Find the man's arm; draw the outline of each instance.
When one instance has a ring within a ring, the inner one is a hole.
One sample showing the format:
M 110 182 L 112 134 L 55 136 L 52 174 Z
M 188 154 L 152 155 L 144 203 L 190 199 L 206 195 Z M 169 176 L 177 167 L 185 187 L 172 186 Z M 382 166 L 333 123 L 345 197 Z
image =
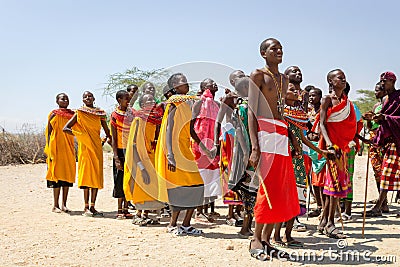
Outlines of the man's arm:
M 260 156 L 260 150 L 258 140 L 258 125 L 257 120 L 259 99 L 261 95 L 260 89 L 264 83 L 264 75 L 260 72 L 256 71 L 250 74 L 250 78 L 252 82 L 249 87 L 248 102 L 248 123 L 250 140 L 252 149 L 251 148 L 251 153 L 249 159 L 249 164 L 255 168 L 258 164 Z

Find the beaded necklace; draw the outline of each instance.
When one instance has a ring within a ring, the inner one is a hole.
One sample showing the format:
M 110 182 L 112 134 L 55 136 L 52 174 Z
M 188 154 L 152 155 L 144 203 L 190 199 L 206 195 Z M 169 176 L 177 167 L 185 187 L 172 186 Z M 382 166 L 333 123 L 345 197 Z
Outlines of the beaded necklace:
M 307 130 L 308 117 L 306 113 L 301 109 L 297 107 L 293 107 L 289 106 L 286 105 L 284 111 L 284 116 L 286 120 L 302 130 Z
M 281 73 L 280 75 L 280 86 L 278 83 L 275 77 L 271 71 L 265 65 L 265 68 L 264 68 L 267 72 L 272 78 L 275 86 L 276 87 L 278 96 L 277 97 L 277 106 L 278 112 L 282 115 L 283 115 L 284 107 L 284 102 L 282 98 L 282 88 L 283 82 Z
M 64 108 L 61 108 L 54 110 L 51 112 L 57 115 L 61 115 L 59 116 L 64 117 L 70 119 L 71 119 L 74 114 L 74 113 L 75 112 L 70 109 Z
M 103 110 L 97 107 L 91 107 L 83 106 L 79 108 L 78 109 L 78 110 L 91 114 L 99 116 L 103 118 L 107 117 L 106 116 L 106 112 Z
M 190 95 L 173 95 L 166 101 L 167 105 L 169 103 L 181 103 L 189 101 L 197 100 L 201 99 L 199 97 Z

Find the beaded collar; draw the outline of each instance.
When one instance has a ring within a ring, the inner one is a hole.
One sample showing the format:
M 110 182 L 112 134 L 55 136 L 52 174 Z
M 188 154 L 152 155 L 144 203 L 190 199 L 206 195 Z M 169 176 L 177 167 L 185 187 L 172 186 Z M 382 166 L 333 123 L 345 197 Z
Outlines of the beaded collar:
M 83 107 L 78 108 L 78 110 L 91 114 L 99 116 L 104 117 L 106 116 L 106 112 L 103 110 L 97 107 L 93 107 L 93 108 L 85 106 L 81 106 Z

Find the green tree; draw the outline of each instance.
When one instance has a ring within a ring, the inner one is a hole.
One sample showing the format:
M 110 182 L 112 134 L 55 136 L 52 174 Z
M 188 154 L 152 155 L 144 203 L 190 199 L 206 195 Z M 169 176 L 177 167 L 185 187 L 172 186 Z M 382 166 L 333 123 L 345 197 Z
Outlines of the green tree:
M 136 67 L 126 70 L 123 72 L 118 72 L 110 75 L 106 84 L 103 91 L 103 95 L 114 97 L 115 93 L 120 90 L 125 90 L 129 84 L 135 84 L 139 87 L 141 86 L 146 82 L 151 82 L 155 85 L 156 93 L 155 98 L 160 99 L 163 97 L 162 90 L 166 83 L 167 77 L 168 79 L 169 72 L 164 69 L 142 70 Z
M 368 111 L 371 111 L 374 105 L 377 101 L 374 91 L 371 90 L 359 89 L 357 91 L 358 96 L 357 100 L 353 101 L 357 106 L 360 110 L 362 114 L 363 114 Z

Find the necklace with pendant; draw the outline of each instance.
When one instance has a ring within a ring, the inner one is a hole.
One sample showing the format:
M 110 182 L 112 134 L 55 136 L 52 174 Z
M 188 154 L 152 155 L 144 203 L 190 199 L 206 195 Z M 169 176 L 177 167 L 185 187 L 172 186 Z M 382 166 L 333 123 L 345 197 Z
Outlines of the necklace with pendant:
M 278 84 L 278 82 L 275 77 L 273 73 L 266 67 L 265 68 L 265 69 L 272 78 L 275 86 L 276 87 L 278 96 L 277 97 L 277 108 L 279 113 L 283 116 L 284 106 L 284 102 L 282 98 L 282 83 L 283 85 L 282 75 L 279 74 L 280 78 L 280 84 Z

